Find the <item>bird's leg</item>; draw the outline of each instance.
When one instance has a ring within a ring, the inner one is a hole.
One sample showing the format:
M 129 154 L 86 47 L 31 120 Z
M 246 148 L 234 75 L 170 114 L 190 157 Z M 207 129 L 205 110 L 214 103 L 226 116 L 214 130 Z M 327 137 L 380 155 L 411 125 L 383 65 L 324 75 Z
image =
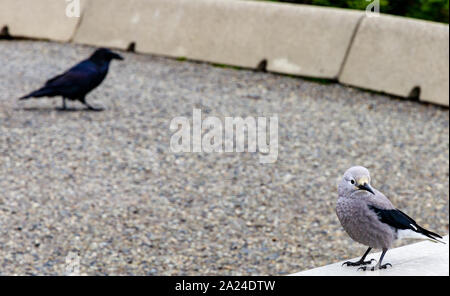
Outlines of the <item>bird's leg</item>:
M 377 261 L 374 259 L 372 259 L 368 261 L 364 261 L 367 255 L 368 255 L 372 248 L 370 246 L 358 262 L 352 262 L 348 261 L 343 263 L 342 265 L 351 266 L 355 266 L 368 265 L 372 263 L 372 261 Z
M 392 264 L 388 263 L 382 265 L 382 261 L 388 249 L 383 249 L 379 261 L 375 266 L 370 268 L 369 270 L 373 271 L 381 269 L 387 269 L 388 266 L 391 266 L 392 268 Z M 358 270 L 362 269 L 360 270 L 366 271 L 367 269 L 367 267 L 365 266 L 358 268 Z
M 63 98 L 63 106 L 60 108 L 55 108 L 58 110 L 62 111 L 67 110 L 66 105 L 66 98 L 65 97 L 61 97 Z
M 79 99 L 81 103 L 83 103 L 89 110 L 96 111 L 103 111 L 103 108 L 96 108 L 90 105 L 86 102 L 85 97 Z

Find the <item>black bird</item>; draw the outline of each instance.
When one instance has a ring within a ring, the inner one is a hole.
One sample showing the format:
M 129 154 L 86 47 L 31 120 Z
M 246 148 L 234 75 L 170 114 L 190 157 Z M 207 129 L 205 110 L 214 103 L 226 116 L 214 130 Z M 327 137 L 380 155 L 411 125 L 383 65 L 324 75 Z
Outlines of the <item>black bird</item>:
M 110 63 L 112 59 L 123 60 L 123 57 L 105 48 L 100 48 L 93 53 L 89 58 L 76 65 L 64 73 L 53 78 L 47 81 L 43 87 L 19 99 L 22 100 L 32 98 L 61 96 L 63 100 L 62 110 L 66 110 L 66 99 L 73 100 L 78 100 L 90 110 L 99 111 L 103 109 L 91 107 L 86 101 L 86 95 L 91 91 L 101 84 L 107 75 Z

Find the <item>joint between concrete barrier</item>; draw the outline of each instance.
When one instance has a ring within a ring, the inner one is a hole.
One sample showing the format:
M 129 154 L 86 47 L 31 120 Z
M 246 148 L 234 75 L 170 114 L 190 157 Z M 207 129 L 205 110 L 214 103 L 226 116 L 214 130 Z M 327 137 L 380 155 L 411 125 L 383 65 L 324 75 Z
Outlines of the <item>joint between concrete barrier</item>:
M 357 35 L 362 22 L 366 17 L 365 15 L 362 15 L 358 20 L 356 24 L 353 32 L 351 37 L 346 51 L 343 59 L 338 73 L 336 78 L 335 78 L 339 83 L 339 80 L 343 71 L 349 56 L 355 39 Z

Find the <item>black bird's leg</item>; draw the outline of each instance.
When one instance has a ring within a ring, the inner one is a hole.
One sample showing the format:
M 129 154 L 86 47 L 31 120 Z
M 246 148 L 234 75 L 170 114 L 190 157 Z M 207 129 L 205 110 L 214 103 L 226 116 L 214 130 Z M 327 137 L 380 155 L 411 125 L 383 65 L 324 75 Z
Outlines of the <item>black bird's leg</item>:
M 372 263 L 372 261 L 377 261 L 374 259 L 369 260 L 371 261 L 364 261 L 367 255 L 368 255 L 372 248 L 370 246 L 360 260 L 356 262 L 352 262 L 348 261 L 343 263 L 342 265 L 350 266 L 354 266 L 367 265 Z
M 374 271 L 378 269 L 387 269 L 388 266 L 391 266 L 392 268 L 392 264 L 388 263 L 382 265 L 382 261 L 388 249 L 383 249 L 379 261 L 376 266 L 370 268 L 369 270 Z M 366 271 L 368 267 L 364 266 L 357 269 L 360 270 Z
M 85 105 L 89 110 L 96 111 L 103 111 L 103 108 L 96 108 L 90 105 L 86 102 L 85 97 L 83 97 L 79 99 L 81 103 Z
M 66 110 L 66 98 L 64 97 L 62 97 L 62 108 L 58 110 Z

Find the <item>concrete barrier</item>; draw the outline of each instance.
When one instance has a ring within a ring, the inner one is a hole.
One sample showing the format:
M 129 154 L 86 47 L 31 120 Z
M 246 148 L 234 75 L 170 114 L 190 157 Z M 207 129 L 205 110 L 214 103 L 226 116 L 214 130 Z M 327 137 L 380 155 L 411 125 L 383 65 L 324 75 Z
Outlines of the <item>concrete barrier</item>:
M 340 82 L 354 86 L 388 93 L 403 97 L 414 96 L 419 96 L 420 100 L 448 106 L 449 102 L 449 26 L 442 24 L 383 15 L 379 17 L 364 18 L 358 30 L 342 72 L 339 78 Z
M 99 46 L 107 46 L 125 49 L 134 42 L 136 52 L 157 54 L 175 57 L 185 57 L 190 59 L 251 68 L 256 68 L 263 60 L 267 61 L 267 70 L 284 73 L 314 77 L 329 78 L 337 78 L 358 21 L 364 14 L 363 12 L 303 5 L 296 5 L 249 1 L 185 0 L 95 0 L 88 3 L 81 25 L 75 36 L 75 42 Z
M 16 37 L 23 37 L 41 39 L 46 39 L 66 42 L 72 38 L 74 34 L 80 19 L 76 17 L 71 18 L 66 15 L 66 9 L 69 2 L 62 0 L 57 1 L 53 0 L 0 0 L 0 30 L 7 28 L 9 35 Z M 81 8 L 85 5 L 85 0 L 81 0 Z
M 61 0 L 0 0 L 0 29 L 7 27 L 10 35 L 15 36 L 62 41 L 73 40 L 78 43 L 124 49 L 133 48 L 138 52 L 155 54 L 250 68 L 262 66 L 269 71 L 318 78 L 337 79 L 341 83 L 404 97 L 417 97 L 421 100 L 447 106 L 449 102 L 449 25 L 392 16 L 366 17 L 365 12 L 312 6 L 236 0 L 99 0 L 81 0 L 82 18 L 70 18 L 65 15 L 68 2 Z
M 391 263 L 393 266 L 384 270 L 372 271 L 359 271 L 354 267 L 343 267 L 342 263 L 348 260 L 333 264 L 293 274 L 293 276 L 449 276 L 449 235 L 443 237 L 446 244 L 434 243 L 429 241 L 425 241 L 393 249 L 389 250 L 385 256 L 384 263 Z M 367 260 L 374 259 L 378 260 L 381 252 L 368 255 Z M 354 258 L 349 261 L 356 261 L 361 258 Z

